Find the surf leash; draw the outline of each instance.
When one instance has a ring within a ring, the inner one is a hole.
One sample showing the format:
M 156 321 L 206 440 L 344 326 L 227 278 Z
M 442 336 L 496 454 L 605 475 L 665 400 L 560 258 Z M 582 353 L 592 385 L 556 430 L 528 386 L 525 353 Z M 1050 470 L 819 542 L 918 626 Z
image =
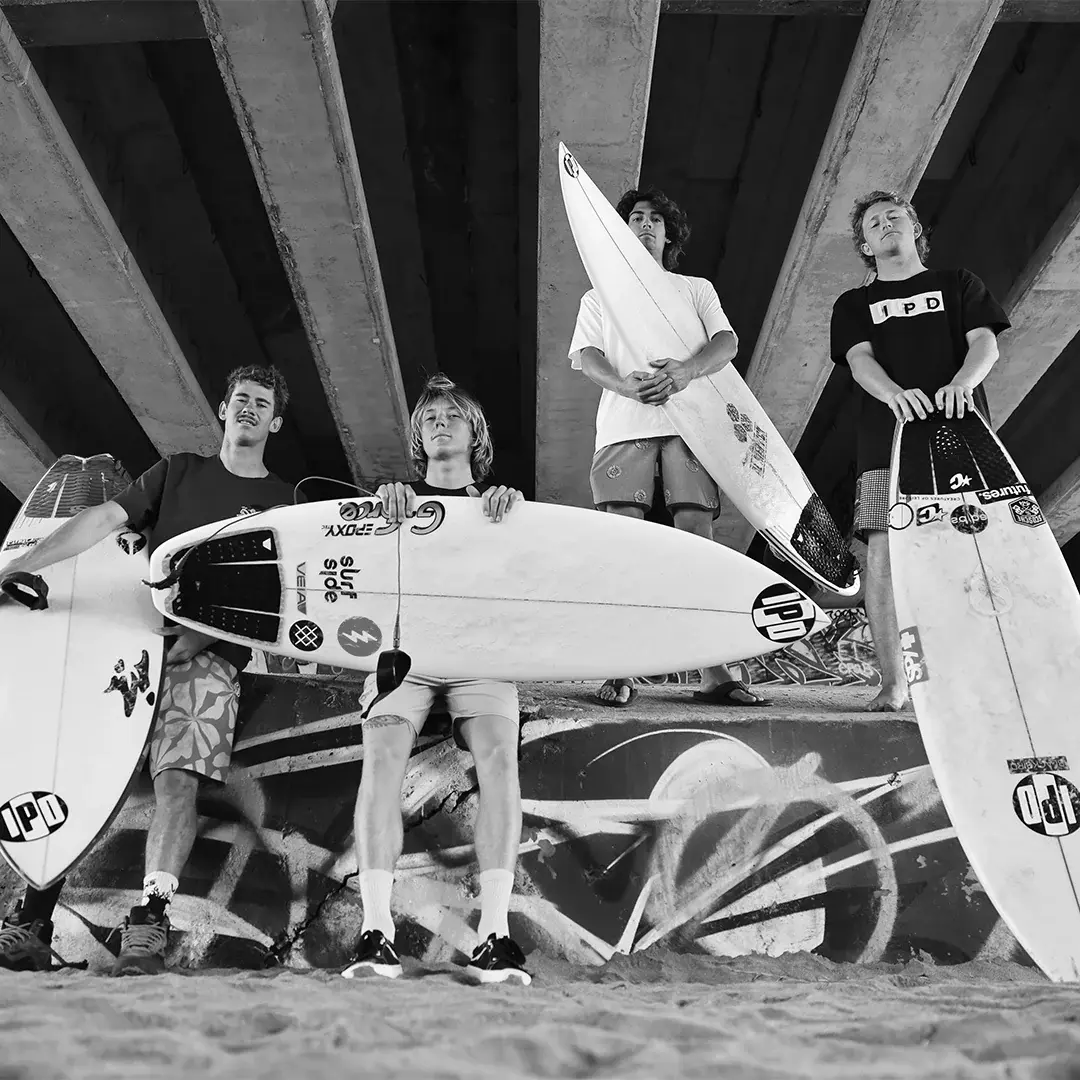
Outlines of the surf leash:
M 48 586 L 42 577 L 23 571 L 14 571 L 0 579 L 0 591 L 14 600 L 33 611 L 48 609 Z

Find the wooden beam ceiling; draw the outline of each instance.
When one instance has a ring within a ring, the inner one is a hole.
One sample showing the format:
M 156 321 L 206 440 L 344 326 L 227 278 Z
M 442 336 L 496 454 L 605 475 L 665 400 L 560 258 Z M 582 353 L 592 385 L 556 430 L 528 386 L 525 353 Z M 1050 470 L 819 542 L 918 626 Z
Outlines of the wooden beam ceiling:
M 352 473 L 358 483 L 406 475 L 408 410 L 332 35 L 331 18 L 325 0 L 287 0 L 266 4 L 234 0 L 200 0 L 200 8 L 237 120 Z
M 55 461 L 57 456 L 38 435 L 4 395 L 0 392 L 0 483 L 21 502 L 25 500 L 46 469 Z
M 1080 193 L 1079 189 L 1062 212 L 1003 303 L 1014 326 L 1001 340 L 1001 356 L 985 384 L 994 425 L 1000 428 L 1073 338 L 1080 332 Z
M 667 14 L 831 17 L 835 16 L 863 16 L 868 10 L 871 0 L 662 0 L 661 11 Z M 997 21 L 1022 22 L 1071 22 L 1080 20 L 1080 7 L 1075 0 L 1004 0 Z
M 218 421 L 115 222 L 6 18 L 0 13 L 0 213 L 53 292 L 159 453 L 166 455 L 181 451 L 217 452 L 221 436 Z
M 1064 546 L 1080 532 L 1080 458 L 1077 458 L 1068 469 L 1040 495 L 1039 502 L 1060 546 Z

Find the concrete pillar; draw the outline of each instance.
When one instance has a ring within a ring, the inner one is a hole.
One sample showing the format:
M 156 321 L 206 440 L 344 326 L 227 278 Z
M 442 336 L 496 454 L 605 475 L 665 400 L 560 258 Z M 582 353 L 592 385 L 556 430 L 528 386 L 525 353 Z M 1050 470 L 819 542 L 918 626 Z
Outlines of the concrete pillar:
M 590 286 L 565 217 L 557 168 L 557 147 L 560 139 L 573 151 L 596 184 L 612 202 L 637 182 L 642 156 L 660 0 L 541 0 L 539 234 L 537 337 L 536 458 L 537 499 L 585 506 L 592 505 L 588 476 L 593 449 L 599 389 L 582 374 L 571 369 L 567 355 L 580 299 Z

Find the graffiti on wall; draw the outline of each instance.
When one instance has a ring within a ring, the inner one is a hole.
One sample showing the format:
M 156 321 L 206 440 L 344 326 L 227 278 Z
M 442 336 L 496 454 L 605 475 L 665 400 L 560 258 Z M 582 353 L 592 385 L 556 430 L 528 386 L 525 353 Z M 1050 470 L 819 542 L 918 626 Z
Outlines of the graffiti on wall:
M 946 962 L 1013 948 L 967 865 L 941 804 L 914 725 L 904 720 L 849 723 L 766 721 L 680 723 L 598 720 L 571 706 L 563 717 L 527 718 L 522 730 L 521 771 L 525 818 L 512 914 L 516 937 L 577 962 L 594 964 L 659 944 L 726 955 L 813 950 L 837 960 L 866 961 L 923 952 Z M 200 797 L 200 835 L 172 912 L 177 934 L 174 960 L 186 964 L 344 964 L 361 921 L 352 842 L 352 812 L 363 759 L 355 685 L 347 681 L 262 676 L 245 682 L 244 723 L 228 785 Z M 434 963 L 471 950 L 479 910 L 471 838 L 479 798 L 471 762 L 438 719 L 418 740 L 404 784 L 405 852 L 397 870 L 394 900 L 404 952 Z M 69 881 L 57 919 L 57 947 L 70 958 L 101 956 L 116 945 L 115 927 L 139 894 L 142 853 L 152 805 L 145 783 Z

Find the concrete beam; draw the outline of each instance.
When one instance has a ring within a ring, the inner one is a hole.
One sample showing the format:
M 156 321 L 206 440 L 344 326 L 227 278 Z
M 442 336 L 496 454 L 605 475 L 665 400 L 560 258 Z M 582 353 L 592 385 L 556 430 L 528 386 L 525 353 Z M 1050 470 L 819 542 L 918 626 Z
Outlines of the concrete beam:
M 164 455 L 182 451 L 210 453 L 219 450 L 221 434 L 215 412 L 204 395 L 117 226 L 6 18 L 0 13 L 0 213 L 93 352 L 158 452 Z
M 352 474 L 359 484 L 403 474 L 407 464 L 407 405 L 332 36 L 331 19 L 325 0 L 287 0 L 266 4 L 235 0 L 199 0 L 201 10 L 224 83 L 227 89 Z
M 793 16 L 823 17 L 828 16 L 863 16 L 866 12 L 871 0 L 662 0 L 661 11 L 666 14 Z M 1074 0 L 1004 0 L 996 21 L 1025 22 L 1071 22 L 1080 20 L 1080 5 Z
M 0 392 L 0 483 L 21 502 L 27 498 L 34 486 L 57 457 L 15 408 L 8 398 Z
M 659 0 L 629 0 L 618 4 L 605 0 L 540 0 L 540 120 L 536 436 L 536 499 L 586 506 L 592 505 L 588 476 L 592 456 L 599 389 L 581 373 L 571 369 L 567 355 L 581 296 L 589 287 L 562 205 L 556 155 L 558 141 L 565 141 L 606 196 L 613 200 L 637 182 L 641 161 L 659 13 Z
M 1067 344 L 1080 332 L 1080 193 L 1078 189 L 1003 302 L 1014 326 L 1001 340 L 1001 356 L 985 384 L 994 425 L 999 429 L 1048 369 Z
M 829 328 L 832 303 L 844 290 L 859 285 L 864 275 L 851 241 L 848 217 L 854 199 L 875 187 L 914 192 L 997 15 L 1002 0 L 871 0 L 753 355 L 745 379 L 790 447 L 796 447 L 830 373 Z M 716 538 L 743 551 L 753 535 L 750 526 L 731 508 L 717 522 Z
M 60 46 L 206 38 L 205 30 L 194 0 L 172 0 L 166 3 L 156 0 L 65 0 L 65 2 L 33 3 L 3 3 L 4 13 L 24 46 Z
M 1039 503 L 1059 545 L 1063 546 L 1080 533 L 1080 457 L 1039 496 Z

